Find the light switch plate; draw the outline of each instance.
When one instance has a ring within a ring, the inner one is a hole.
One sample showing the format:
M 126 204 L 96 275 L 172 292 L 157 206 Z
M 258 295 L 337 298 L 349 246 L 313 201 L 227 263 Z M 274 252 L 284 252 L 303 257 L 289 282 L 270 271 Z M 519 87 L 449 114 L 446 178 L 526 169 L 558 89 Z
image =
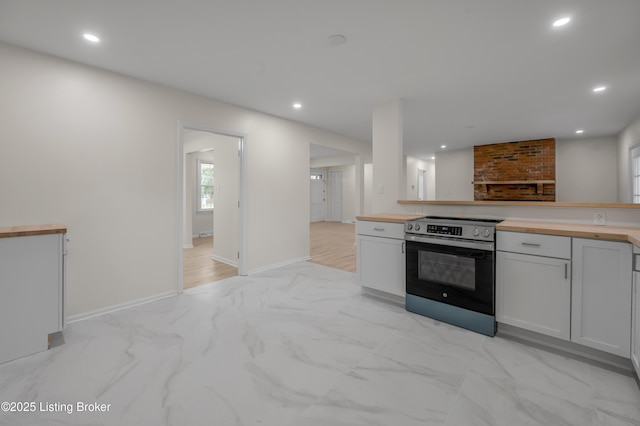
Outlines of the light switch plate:
M 606 225 L 606 216 L 604 212 L 595 212 L 594 215 L 594 224 L 597 225 Z

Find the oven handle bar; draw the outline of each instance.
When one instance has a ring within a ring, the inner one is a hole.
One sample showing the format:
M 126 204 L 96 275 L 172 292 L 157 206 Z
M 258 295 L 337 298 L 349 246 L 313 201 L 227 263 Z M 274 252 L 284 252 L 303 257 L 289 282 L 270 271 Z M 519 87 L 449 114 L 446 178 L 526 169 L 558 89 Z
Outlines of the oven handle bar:
M 410 241 L 456 247 L 475 249 L 487 251 L 494 251 L 495 246 L 493 242 L 477 241 L 479 242 L 453 239 L 435 238 L 430 237 L 405 234 L 405 240 Z

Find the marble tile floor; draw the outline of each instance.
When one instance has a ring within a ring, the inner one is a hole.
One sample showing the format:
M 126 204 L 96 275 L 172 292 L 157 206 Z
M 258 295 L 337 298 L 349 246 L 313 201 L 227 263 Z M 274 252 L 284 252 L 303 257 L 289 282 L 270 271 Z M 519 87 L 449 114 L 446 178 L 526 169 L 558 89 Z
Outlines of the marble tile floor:
M 402 308 L 361 295 L 352 273 L 304 262 L 248 277 L 234 277 L 187 291 L 182 295 L 72 324 L 64 332 L 65 343 L 45 352 L 0 365 L 0 401 L 35 403 L 34 412 L 0 412 L 0 425 L 184 425 L 249 426 L 444 425 L 448 426 L 593 425 L 640 425 L 640 394 L 634 378 L 499 337 L 490 338 L 410 313 Z M 88 411 L 92 408 L 106 408 L 104 412 Z

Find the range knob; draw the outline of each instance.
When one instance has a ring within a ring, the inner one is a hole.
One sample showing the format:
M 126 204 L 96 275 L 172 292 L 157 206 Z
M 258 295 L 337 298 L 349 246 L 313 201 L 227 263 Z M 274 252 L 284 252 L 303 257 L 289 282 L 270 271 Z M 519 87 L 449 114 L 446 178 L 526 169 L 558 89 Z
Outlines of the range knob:
M 415 230 L 418 231 L 421 229 L 420 225 L 418 224 L 415 225 Z
M 490 229 L 486 228 L 488 229 L 485 229 L 484 234 L 485 237 L 489 237 L 491 234 L 491 233 Z
M 409 230 L 412 230 L 413 228 L 413 224 L 409 223 L 407 226 L 408 231 Z
M 474 227 L 473 235 L 477 237 L 478 236 L 480 235 L 480 230 L 476 227 L 475 229 Z

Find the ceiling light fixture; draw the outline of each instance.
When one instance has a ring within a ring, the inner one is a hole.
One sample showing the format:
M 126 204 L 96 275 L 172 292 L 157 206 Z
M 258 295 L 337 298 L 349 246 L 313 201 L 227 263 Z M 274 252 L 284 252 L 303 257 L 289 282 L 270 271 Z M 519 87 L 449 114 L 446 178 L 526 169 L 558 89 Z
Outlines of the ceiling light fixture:
M 601 92 L 606 90 L 606 86 L 600 86 L 595 88 L 594 87 L 593 92 Z
M 327 41 L 330 46 L 338 46 L 342 45 L 346 43 L 346 38 L 344 35 L 336 34 L 328 37 Z
M 553 22 L 553 27 L 559 27 L 563 26 L 567 24 L 571 21 L 571 18 L 569 17 L 562 17 L 564 18 L 557 19 L 557 20 Z
M 446 148 L 446 145 L 441 145 L 441 148 L 444 149 Z
M 97 43 L 100 42 L 100 38 L 93 34 L 88 33 L 84 33 L 83 35 L 84 39 L 93 43 Z
M 294 103 L 293 106 L 294 109 L 300 109 L 302 108 L 302 104 L 300 103 Z
M 432 155 L 431 160 L 435 160 L 436 158 L 437 157 L 433 156 Z
M 576 130 L 575 134 L 576 132 L 576 134 L 580 134 L 584 133 L 584 130 L 580 129 L 581 130 Z

